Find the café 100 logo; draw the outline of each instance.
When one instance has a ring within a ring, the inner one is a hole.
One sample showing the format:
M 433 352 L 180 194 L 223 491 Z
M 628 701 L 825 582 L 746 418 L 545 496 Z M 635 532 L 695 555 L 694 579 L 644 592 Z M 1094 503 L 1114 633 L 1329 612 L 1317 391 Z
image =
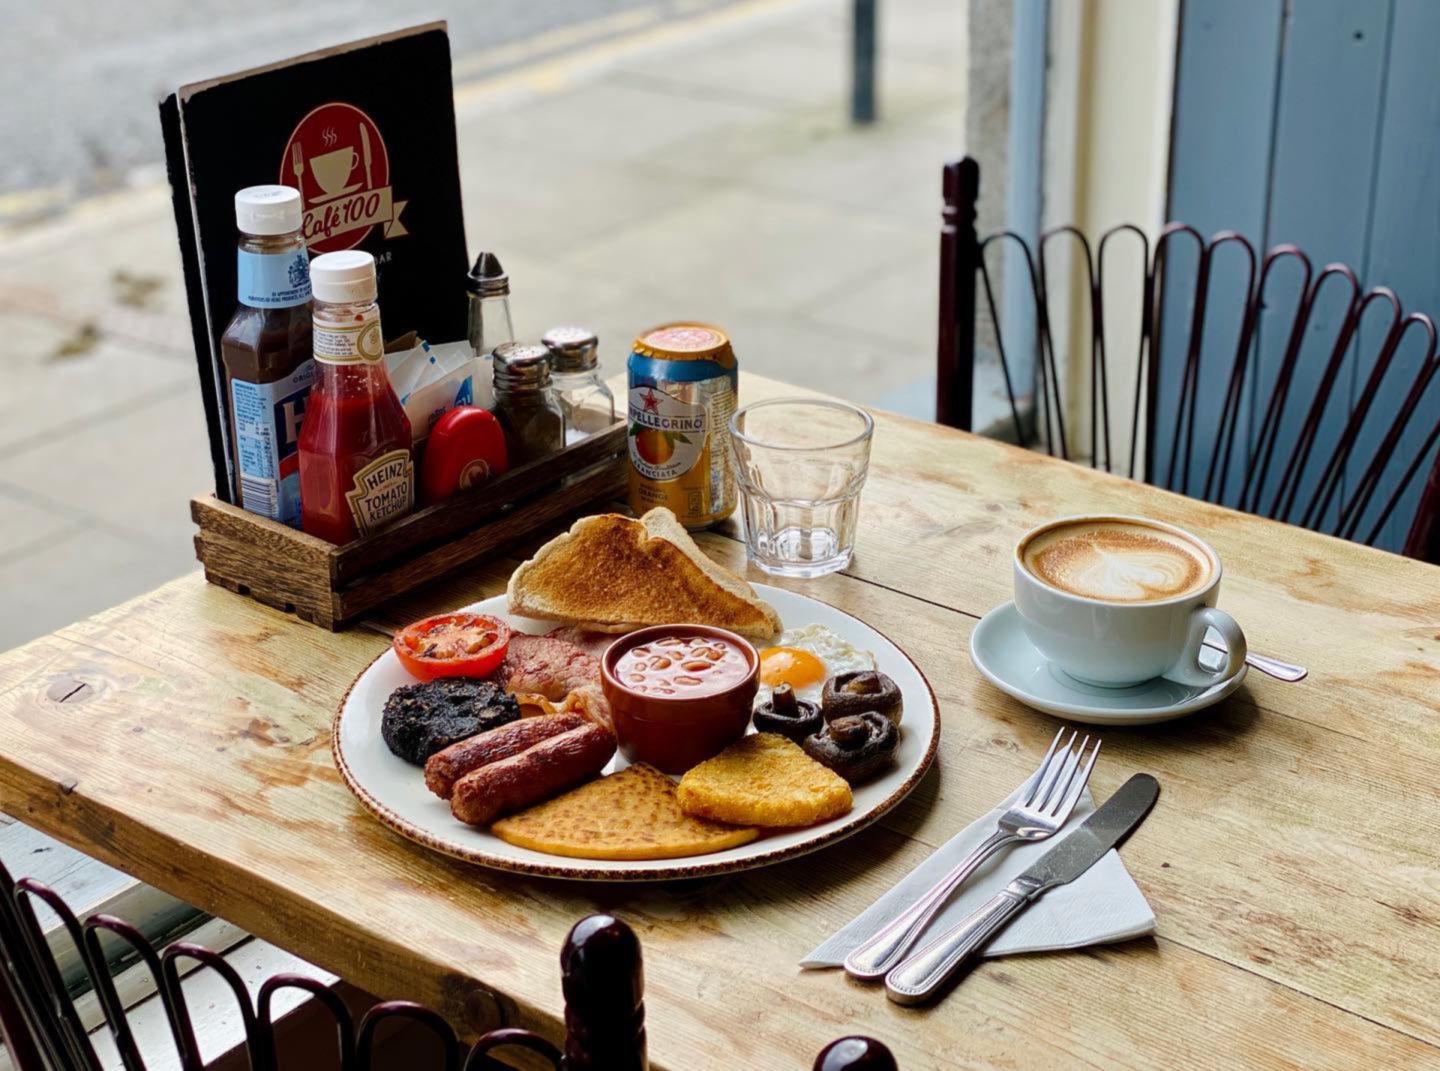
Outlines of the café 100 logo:
M 388 151 L 377 125 L 366 112 L 348 103 L 331 102 L 313 109 L 298 123 L 286 144 L 278 182 L 300 189 L 305 210 L 302 234 L 312 254 L 353 248 L 361 243 L 375 226 L 381 226 L 386 239 L 408 233 L 399 218 L 407 202 L 392 198 Z

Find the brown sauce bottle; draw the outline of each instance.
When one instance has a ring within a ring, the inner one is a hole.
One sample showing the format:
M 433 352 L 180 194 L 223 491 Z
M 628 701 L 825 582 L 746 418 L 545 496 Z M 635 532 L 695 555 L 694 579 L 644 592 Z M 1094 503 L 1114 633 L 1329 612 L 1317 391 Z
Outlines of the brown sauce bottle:
M 301 232 L 303 214 L 299 191 L 286 186 L 256 186 L 240 190 L 235 197 L 238 231 L 237 310 L 220 338 L 233 465 L 235 501 L 249 511 L 297 528 L 301 524 L 297 445 L 305 406 L 313 376 L 308 258 Z

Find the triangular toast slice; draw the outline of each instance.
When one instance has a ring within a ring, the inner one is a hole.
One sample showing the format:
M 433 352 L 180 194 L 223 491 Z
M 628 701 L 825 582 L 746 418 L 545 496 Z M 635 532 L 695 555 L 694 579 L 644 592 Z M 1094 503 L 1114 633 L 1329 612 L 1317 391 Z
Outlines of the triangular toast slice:
M 515 615 L 577 624 L 596 631 L 625 632 L 651 624 L 696 623 L 726 628 L 753 640 L 769 640 L 782 626 L 775 609 L 759 598 L 749 583 L 709 559 L 669 509 L 656 508 L 637 521 L 614 513 L 583 518 L 515 570 L 508 585 L 509 612 Z

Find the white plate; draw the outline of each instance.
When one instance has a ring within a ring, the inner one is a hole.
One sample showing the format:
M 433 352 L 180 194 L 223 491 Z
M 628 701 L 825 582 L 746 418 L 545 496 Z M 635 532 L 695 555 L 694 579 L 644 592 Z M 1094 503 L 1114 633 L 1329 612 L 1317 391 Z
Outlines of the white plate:
M 1190 686 L 1159 677 L 1130 687 L 1108 688 L 1086 684 L 1057 671 L 1028 640 L 1013 602 L 1007 602 L 989 613 L 976 625 L 971 638 L 971 657 L 979 672 L 997 687 L 1018 700 L 1045 713 L 1092 724 L 1137 726 L 1153 724 L 1183 717 L 1219 702 L 1237 690 L 1247 676 L 1248 666 L 1243 664 L 1235 674 L 1206 687 Z
M 335 717 L 332 739 L 333 756 L 343 780 L 365 808 L 388 827 L 429 848 L 493 868 L 564 879 L 606 881 L 661 880 L 727 873 L 762 866 L 808 853 L 859 831 L 896 806 L 918 783 L 933 760 L 939 736 L 939 714 L 932 688 L 914 662 L 884 635 L 854 617 L 817 600 L 763 584 L 754 585 L 759 594 L 777 609 L 786 628 L 822 623 L 855 647 L 874 652 L 879 669 L 896 681 L 905 702 L 896 764 L 884 775 L 854 789 L 854 809 L 837 819 L 804 829 L 773 832 L 743 846 L 678 860 L 620 861 L 572 859 L 511 845 L 483 829 L 462 824 L 451 815 L 449 805 L 426 789 L 421 770 L 392 755 L 379 733 L 384 703 L 397 687 L 415 682 L 388 648 L 353 683 Z M 507 616 L 504 595 L 462 608 L 505 618 L 517 630 L 542 634 L 555 624 Z M 628 765 L 618 754 L 606 773 Z

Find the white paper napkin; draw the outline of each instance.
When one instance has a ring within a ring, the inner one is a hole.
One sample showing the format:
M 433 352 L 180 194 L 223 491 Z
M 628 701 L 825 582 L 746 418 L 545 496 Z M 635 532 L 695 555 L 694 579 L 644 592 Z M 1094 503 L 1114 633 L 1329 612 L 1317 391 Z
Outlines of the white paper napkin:
M 1154 933 L 1154 913 L 1113 848 L 1075 881 L 1047 891 L 1019 915 L 981 953 L 986 957 L 1070 948 L 1126 940 Z M 915 868 L 876 903 L 802 959 L 801 968 L 839 967 L 851 951 L 911 905 L 994 830 L 998 819 L 1019 790 L 990 813 L 968 826 Z M 1044 842 L 1011 845 L 994 855 L 971 876 L 926 930 L 922 941 L 933 938 L 977 908 L 1067 836 L 1096 808 L 1087 788 L 1063 830 Z

